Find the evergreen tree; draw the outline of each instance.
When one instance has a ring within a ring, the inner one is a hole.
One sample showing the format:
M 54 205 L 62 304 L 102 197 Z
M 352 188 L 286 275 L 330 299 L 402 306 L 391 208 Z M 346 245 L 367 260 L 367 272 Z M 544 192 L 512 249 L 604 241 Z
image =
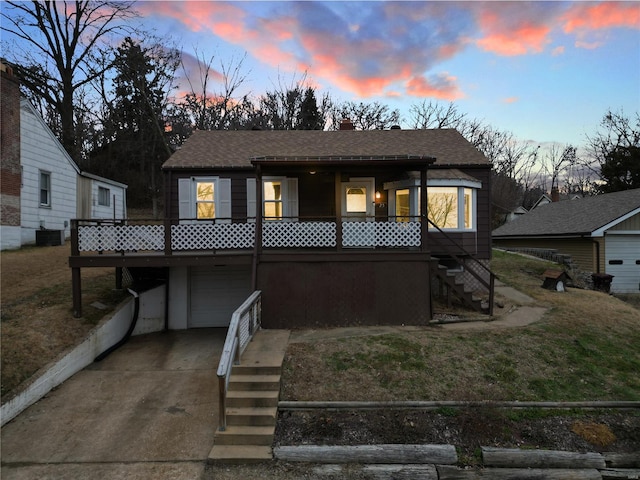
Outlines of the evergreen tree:
M 324 127 L 324 119 L 322 116 L 318 107 L 314 89 L 308 86 L 304 93 L 297 116 L 297 122 L 296 129 L 301 130 L 322 130 Z
M 165 52 L 158 44 L 146 47 L 127 37 L 118 50 L 114 65 L 116 73 L 113 82 L 114 99 L 106 119 L 103 146 L 93 156 L 100 161 L 94 163 L 101 174 L 106 174 L 129 185 L 128 194 L 130 205 L 134 207 L 153 207 L 154 213 L 158 214 L 158 204 L 161 197 L 161 176 L 160 167 L 172 153 L 168 140 L 169 134 L 165 132 L 165 117 L 167 113 L 167 96 L 178 61 L 176 52 Z

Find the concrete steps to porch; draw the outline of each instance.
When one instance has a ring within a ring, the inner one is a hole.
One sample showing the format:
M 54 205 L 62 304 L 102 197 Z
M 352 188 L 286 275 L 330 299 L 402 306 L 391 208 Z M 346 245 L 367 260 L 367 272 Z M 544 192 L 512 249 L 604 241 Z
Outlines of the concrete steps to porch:
M 276 426 L 282 364 L 289 337 L 289 331 L 279 330 L 259 330 L 242 356 L 240 365 L 233 366 L 226 398 L 227 428 L 223 431 L 217 431 L 214 440 L 214 444 L 207 461 L 212 464 L 235 464 L 264 462 L 272 459 L 272 444 Z

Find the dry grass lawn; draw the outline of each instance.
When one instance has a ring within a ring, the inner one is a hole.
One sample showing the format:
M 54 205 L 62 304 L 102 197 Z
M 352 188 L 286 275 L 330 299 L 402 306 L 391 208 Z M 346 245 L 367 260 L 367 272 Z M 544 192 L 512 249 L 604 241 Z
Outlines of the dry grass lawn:
M 426 326 L 421 331 L 290 344 L 285 361 L 283 400 L 522 400 L 576 401 L 589 400 L 640 400 L 640 349 L 640 310 L 608 294 L 576 289 L 563 293 L 541 289 L 542 273 L 549 265 L 545 262 L 497 252 L 492 267 L 504 282 L 518 288 L 534 298 L 537 304 L 552 307 L 541 321 L 527 327 L 498 330 L 449 331 L 436 326 Z
M 125 296 L 122 292 L 114 291 L 115 281 L 113 268 L 82 269 L 83 293 L 83 318 L 74 318 L 72 312 L 71 270 L 68 266 L 69 244 L 55 247 L 28 247 L 13 251 L 0 252 L 1 297 L 0 349 L 2 403 L 10 398 L 21 389 L 34 373 L 56 359 L 67 350 L 80 342 L 105 314 L 109 313 Z M 90 305 L 97 300 L 107 307 L 103 311 Z

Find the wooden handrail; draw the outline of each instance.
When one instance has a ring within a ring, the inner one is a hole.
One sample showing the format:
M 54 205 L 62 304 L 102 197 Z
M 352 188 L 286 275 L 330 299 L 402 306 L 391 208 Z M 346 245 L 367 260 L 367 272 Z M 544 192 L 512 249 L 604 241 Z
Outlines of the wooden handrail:
M 229 380 L 233 366 L 239 364 L 241 356 L 252 337 L 260 329 L 261 321 L 261 291 L 257 290 L 252 293 L 238 309 L 233 313 L 220 359 L 217 371 L 219 390 L 219 429 L 223 432 L 226 428 L 226 397 Z

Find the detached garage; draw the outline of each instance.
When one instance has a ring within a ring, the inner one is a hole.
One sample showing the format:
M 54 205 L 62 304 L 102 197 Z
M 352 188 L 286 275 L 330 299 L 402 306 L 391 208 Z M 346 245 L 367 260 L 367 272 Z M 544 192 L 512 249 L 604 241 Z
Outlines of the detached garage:
M 546 249 L 571 256 L 574 263 L 583 271 L 597 273 L 603 273 L 614 276 L 609 290 L 614 293 L 640 293 L 640 189 L 629 190 L 579 199 L 554 202 L 538 207 L 493 231 L 493 243 L 495 247 L 519 250 Z
M 214 265 L 197 267 L 175 267 L 170 270 L 169 289 L 169 329 L 228 327 L 233 313 L 251 294 L 251 272 L 250 265 Z
M 606 273 L 612 275 L 611 291 L 615 293 L 640 293 L 640 235 L 620 235 L 610 234 L 605 236 L 605 253 Z

